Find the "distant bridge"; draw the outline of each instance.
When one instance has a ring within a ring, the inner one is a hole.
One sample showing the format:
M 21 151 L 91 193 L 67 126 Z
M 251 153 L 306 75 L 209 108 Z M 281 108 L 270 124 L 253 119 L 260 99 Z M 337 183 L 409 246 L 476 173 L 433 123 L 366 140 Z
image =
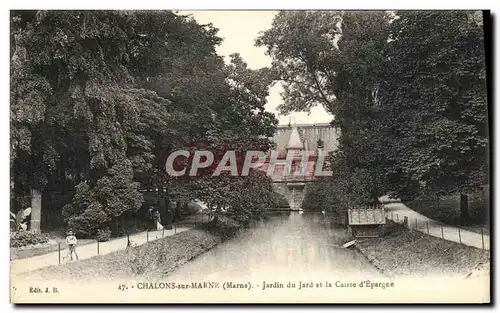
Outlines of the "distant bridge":
M 273 138 L 269 138 L 274 142 L 274 148 L 280 155 L 276 163 L 272 178 L 274 190 L 285 197 L 289 204 L 291 210 L 300 210 L 307 190 L 307 184 L 315 181 L 314 170 L 320 153 L 326 156 L 331 152 L 337 150 L 338 144 L 339 131 L 330 124 L 298 124 L 300 125 L 279 126 Z M 292 163 L 292 173 L 299 172 L 302 175 L 296 175 L 288 174 L 284 171 L 286 155 L 289 151 L 297 154 Z M 302 159 L 300 154 L 306 150 L 309 154 L 305 170 L 301 166 Z M 258 169 L 267 171 L 270 164 L 269 159 Z

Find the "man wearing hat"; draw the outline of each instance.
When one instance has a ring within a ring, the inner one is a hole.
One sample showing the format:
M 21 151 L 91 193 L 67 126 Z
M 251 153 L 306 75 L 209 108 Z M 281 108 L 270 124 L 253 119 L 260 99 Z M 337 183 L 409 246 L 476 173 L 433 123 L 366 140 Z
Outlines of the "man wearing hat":
M 76 249 L 77 239 L 72 230 L 69 230 L 67 233 L 66 242 L 68 246 L 69 252 L 68 251 L 71 262 L 73 259 L 73 252 L 75 255 L 77 260 L 78 260 L 78 256 L 76 252 Z

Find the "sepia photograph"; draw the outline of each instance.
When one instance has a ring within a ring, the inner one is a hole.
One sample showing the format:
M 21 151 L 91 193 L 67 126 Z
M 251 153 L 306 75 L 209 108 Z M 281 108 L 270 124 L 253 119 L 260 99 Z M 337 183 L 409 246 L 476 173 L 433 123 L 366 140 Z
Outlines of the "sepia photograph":
M 491 272 L 490 159 L 492 52 L 490 11 L 478 10 L 199 10 L 10 10 L 9 140 L 10 144 L 10 303 L 38 303 L 304 303 L 349 304 L 448 303 L 491 304 Z

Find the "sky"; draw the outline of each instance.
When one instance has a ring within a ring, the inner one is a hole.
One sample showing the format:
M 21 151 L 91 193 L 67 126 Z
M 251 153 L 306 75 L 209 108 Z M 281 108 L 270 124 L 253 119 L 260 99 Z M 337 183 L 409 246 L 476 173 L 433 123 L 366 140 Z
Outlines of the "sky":
M 274 17 L 277 11 L 180 11 L 184 14 L 190 14 L 201 24 L 205 24 L 212 23 L 214 27 L 219 29 L 219 37 L 223 38 L 223 42 L 217 49 L 218 54 L 225 57 L 226 62 L 230 54 L 238 52 L 247 63 L 249 68 L 255 69 L 271 66 L 271 58 L 265 54 L 267 48 L 261 47 L 255 47 L 254 43 L 260 32 L 264 31 L 270 28 Z M 267 100 L 266 110 L 275 113 L 278 119 L 280 125 L 286 125 L 290 122 L 299 124 L 326 123 L 332 121 L 332 116 L 327 113 L 322 106 L 312 108 L 310 114 L 303 112 L 295 112 L 285 116 L 279 116 L 276 110 L 277 106 L 283 101 L 280 94 L 282 89 L 280 84 L 275 84 L 270 90 L 270 94 Z

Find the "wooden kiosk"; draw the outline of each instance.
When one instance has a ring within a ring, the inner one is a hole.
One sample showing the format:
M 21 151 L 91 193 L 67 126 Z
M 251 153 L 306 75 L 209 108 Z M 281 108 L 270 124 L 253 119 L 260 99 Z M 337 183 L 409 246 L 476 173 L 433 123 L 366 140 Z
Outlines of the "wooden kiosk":
M 351 230 L 354 237 L 359 238 L 370 238 L 379 237 L 381 232 L 382 226 L 386 224 L 385 215 L 385 211 L 383 205 L 372 205 L 374 206 L 358 207 L 348 208 L 348 225 Z

